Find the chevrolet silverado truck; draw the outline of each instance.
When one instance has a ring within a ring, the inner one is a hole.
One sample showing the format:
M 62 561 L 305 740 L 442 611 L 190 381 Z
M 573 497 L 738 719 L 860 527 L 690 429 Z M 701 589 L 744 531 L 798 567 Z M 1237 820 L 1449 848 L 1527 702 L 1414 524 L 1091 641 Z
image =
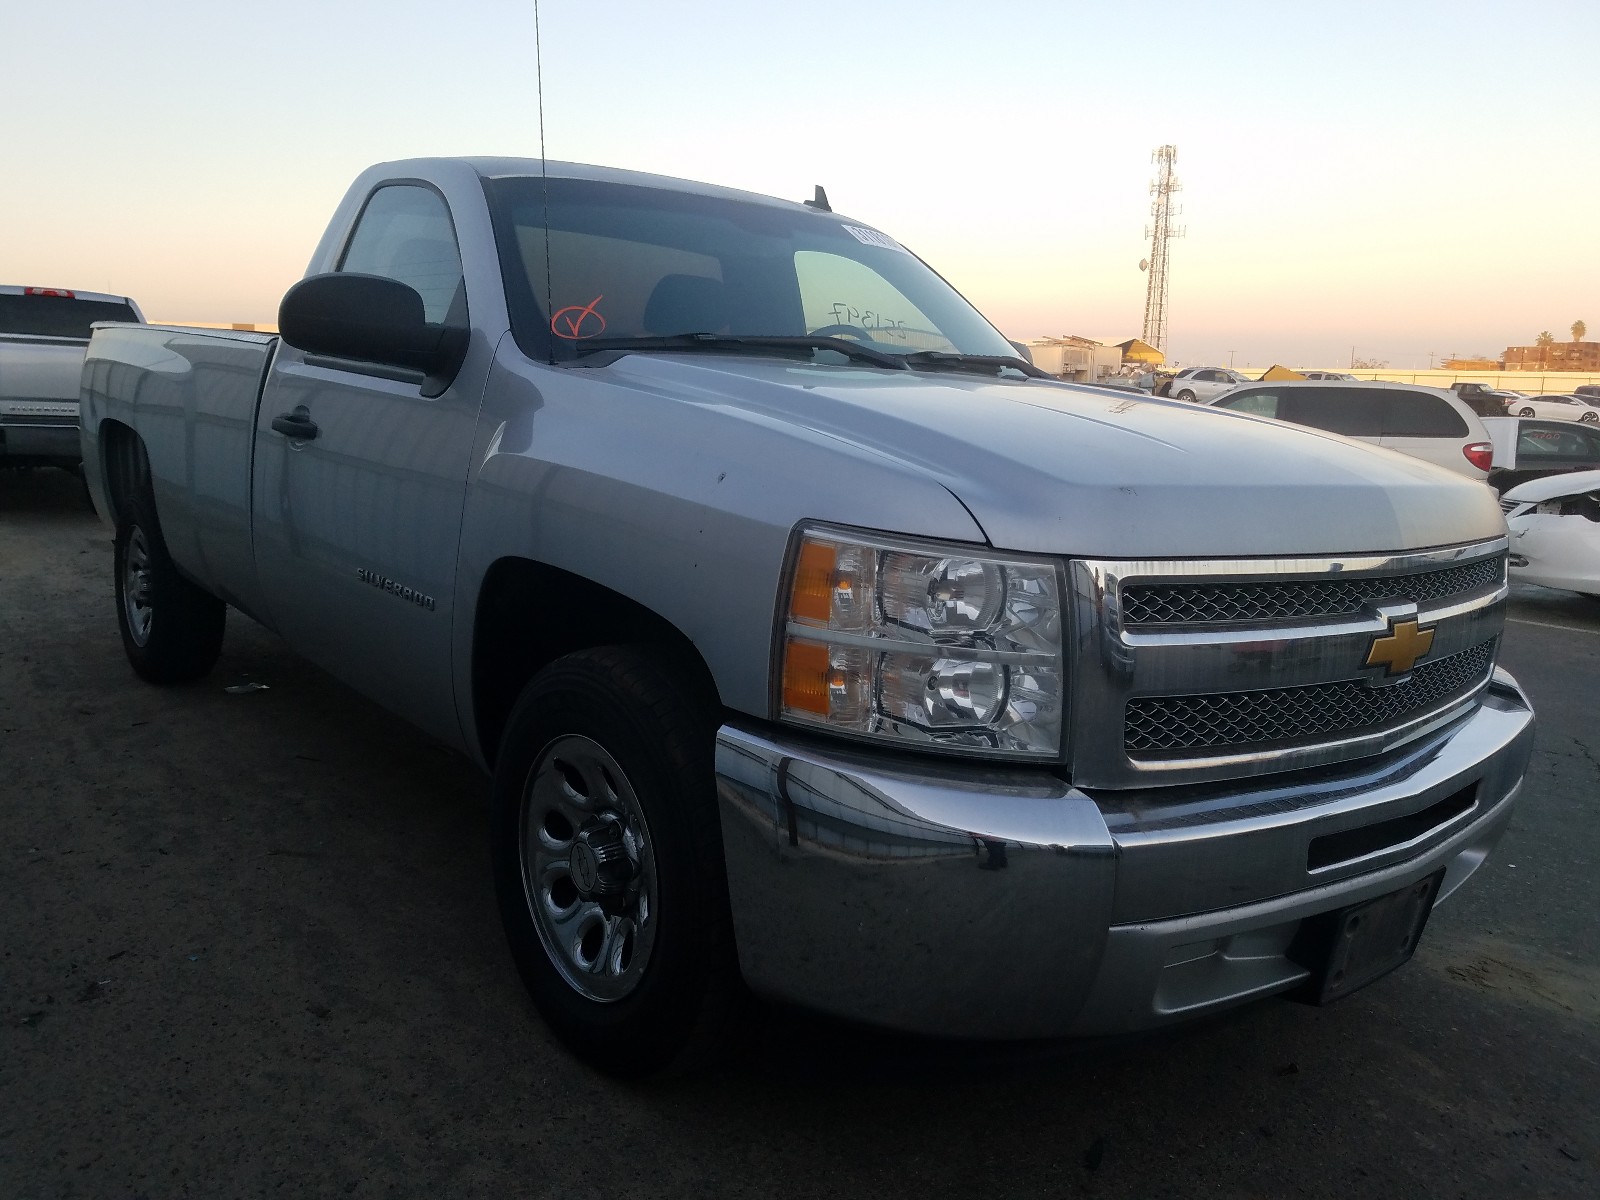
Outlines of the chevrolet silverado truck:
M 56 466 L 75 471 L 80 463 L 79 386 L 92 325 L 96 321 L 143 322 L 139 308 L 127 297 L 43 287 L 0 286 L 0 467 Z
M 888 234 L 828 208 L 613 169 L 489 158 L 411 160 L 372 167 L 355 182 L 279 313 L 279 334 L 111 325 L 96 329 L 82 377 L 83 454 L 96 506 L 114 532 L 115 615 L 134 671 L 157 684 L 196 680 L 215 664 L 229 608 L 262 623 L 335 676 L 477 762 L 493 779 L 490 858 L 510 953 L 547 1023 L 586 1060 L 623 1076 L 676 1067 L 712 1046 L 749 992 L 886 1029 L 964 1038 L 1030 1039 L 1145 1031 L 1278 993 L 1324 1003 L 1378 978 L 1409 957 L 1432 909 L 1479 867 L 1509 822 L 1531 749 L 1529 702 L 1497 662 L 1507 594 L 1507 531 L 1491 489 L 1409 457 L 1248 415 L 1061 384 L 1035 370 L 942 278 Z

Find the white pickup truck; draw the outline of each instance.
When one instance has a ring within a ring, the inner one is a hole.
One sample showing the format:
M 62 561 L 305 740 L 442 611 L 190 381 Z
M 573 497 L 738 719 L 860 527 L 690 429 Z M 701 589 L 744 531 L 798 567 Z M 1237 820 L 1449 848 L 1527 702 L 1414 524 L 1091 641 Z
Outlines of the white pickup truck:
M 891 236 L 828 209 L 653 176 L 533 160 L 430 160 L 380 164 L 357 179 L 279 314 L 280 336 L 160 327 L 97 328 L 82 377 L 83 455 L 96 504 L 115 533 L 116 614 L 133 668 L 161 684 L 196 680 L 214 665 L 230 606 L 492 773 L 492 863 L 511 953 L 543 1016 L 580 1055 L 621 1075 L 664 1069 L 711 1045 L 744 989 L 889 1029 L 1014 1040 L 1149 1029 L 1274 993 L 1326 1002 L 1381 976 L 1411 955 L 1430 911 L 1480 865 L 1511 819 L 1534 728 L 1527 699 L 1496 663 L 1506 604 L 1507 529 L 1489 488 L 1408 457 L 1272 421 L 1044 379 L 950 286 Z
M 44 287 L 0 286 L 0 467 L 57 466 L 75 471 L 80 461 L 78 394 L 85 352 L 95 321 L 143 322 L 139 309 L 128 297 Z

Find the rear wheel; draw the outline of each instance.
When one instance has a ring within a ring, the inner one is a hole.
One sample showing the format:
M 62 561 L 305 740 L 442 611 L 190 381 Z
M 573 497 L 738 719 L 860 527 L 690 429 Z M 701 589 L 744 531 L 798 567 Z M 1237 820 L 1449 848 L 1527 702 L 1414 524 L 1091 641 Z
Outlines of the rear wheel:
M 632 1077 L 691 1067 L 717 1047 L 740 998 L 712 774 L 715 710 L 681 682 L 687 673 L 647 648 L 609 647 L 574 653 L 551 664 L 530 682 L 509 718 L 494 776 L 491 822 L 491 854 L 502 921 L 518 971 L 543 1018 L 575 1054 L 610 1074 Z
M 1536 414 L 1534 409 L 1530 407 L 1524 407 L 1519 410 L 1517 415 L 1524 417 L 1534 417 Z
M 136 673 L 153 684 L 174 684 L 195 681 L 209 673 L 220 654 L 226 619 L 226 604 L 181 576 L 168 554 L 147 495 L 133 495 L 124 504 L 114 543 L 115 590 L 119 629 L 127 656 Z

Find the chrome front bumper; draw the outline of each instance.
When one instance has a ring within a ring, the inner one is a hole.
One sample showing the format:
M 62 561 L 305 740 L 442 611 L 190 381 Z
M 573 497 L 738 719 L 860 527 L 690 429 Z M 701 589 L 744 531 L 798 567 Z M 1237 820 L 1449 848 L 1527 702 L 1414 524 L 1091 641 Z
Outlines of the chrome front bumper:
M 825 742 L 723 726 L 716 756 L 720 810 L 739 959 L 746 981 L 759 993 L 838 1016 L 911 1032 L 974 1038 L 1022 1038 L 1104 1034 L 1145 1029 L 1293 988 L 1309 975 L 1286 954 L 1302 920 L 1397 890 L 1443 869 L 1441 900 L 1477 868 L 1506 828 L 1531 750 L 1534 715 L 1511 676 L 1498 670 L 1481 706 L 1449 727 L 1381 757 L 1274 780 L 1125 792 L 1080 790 L 1043 771 L 976 771 L 966 765 L 856 753 Z

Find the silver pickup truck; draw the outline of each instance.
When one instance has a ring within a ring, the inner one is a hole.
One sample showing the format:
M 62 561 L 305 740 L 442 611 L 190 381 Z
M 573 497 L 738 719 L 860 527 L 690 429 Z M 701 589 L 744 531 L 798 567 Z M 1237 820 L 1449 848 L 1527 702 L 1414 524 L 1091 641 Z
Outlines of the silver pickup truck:
M 82 376 L 83 454 L 97 507 L 115 533 L 116 614 L 133 668 L 155 683 L 193 681 L 213 667 L 230 606 L 264 624 L 339 678 L 476 761 L 492 775 L 492 860 L 508 943 L 539 1010 L 574 1050 L 610 1072 L 638 1075 L 686 1061 L 713 1043 L 745 990 L 885 1028 L 970 1038 L 1021 1039 L 1144 1030 L 1277 993 L 1327 1002 L 1407 959 L 1431 910 L 1479 866 L 1508 824 L 1532 744 L 1529 702 L 1496 661 L 1507 595 L 1505 523 L 1489 488 L 1407 457 L 1264 419 L 1061 384 L 1041 376 L 932 269 L 888 235 L 814 201 L 794 203 L 659 177 L 534 160 L 471 159 L 384 163 L 358 178 L 279 313 L 280 336 L 162 327 L 99 327 Z
M 85 352 L 95 321 L 143 322 L 139 308 L 128 297 L 55 288 L 4 285 L 0 287 L 0 467 L 56 466 L 75 471 L 80 461 L 79 390 Z

